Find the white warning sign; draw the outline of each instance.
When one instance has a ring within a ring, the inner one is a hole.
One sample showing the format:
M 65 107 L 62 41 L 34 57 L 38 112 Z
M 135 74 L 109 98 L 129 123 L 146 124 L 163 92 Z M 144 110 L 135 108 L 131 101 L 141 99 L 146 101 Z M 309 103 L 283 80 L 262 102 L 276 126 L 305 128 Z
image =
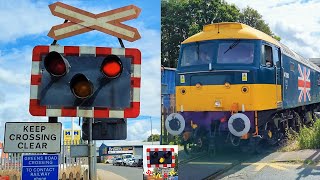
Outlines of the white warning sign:
M 242 73 L 242 81 L 247 81 L 248 77 L 247 78 L 247 73 Z
M 61 123 L 29 123 L 11 122 L 5 124 L 4 152 L 9 153 L 7 152 L 14 153 L 59 153 L 61 149 L 61 131 L 62 127 Z

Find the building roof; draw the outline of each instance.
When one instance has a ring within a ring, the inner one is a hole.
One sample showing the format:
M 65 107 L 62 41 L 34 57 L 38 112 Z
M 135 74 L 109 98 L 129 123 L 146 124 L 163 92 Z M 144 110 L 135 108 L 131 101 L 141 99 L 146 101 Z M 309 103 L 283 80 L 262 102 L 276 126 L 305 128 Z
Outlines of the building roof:
M 115 142 L 105 143 L 107 144 L 102 143 L 101 146 L 104 145 L 109 146 L 107 147 L 114 146 L 137 146 L 150 145 L 154 144 L 152 145 L 159 145 L 160 143 L 160 141 L 156 141 L 152 143 L 153 142 L 147 142 L 131 141 L 118 141 L 120 142 Z

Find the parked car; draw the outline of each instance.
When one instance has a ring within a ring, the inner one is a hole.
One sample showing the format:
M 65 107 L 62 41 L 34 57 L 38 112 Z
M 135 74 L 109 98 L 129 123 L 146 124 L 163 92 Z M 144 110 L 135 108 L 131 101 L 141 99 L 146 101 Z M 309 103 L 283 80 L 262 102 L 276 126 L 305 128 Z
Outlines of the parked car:
M 121 165 L 125 165 L 123 166 L 127 165 L 128 161 L 133 158 L 133 155 L 131 154 L 124 154 L 123 153 L 122 158 L 123 161 Z
M 138 158 L 134 158 L 130 161 L 129 162 L 129 166 L 137 167 L 142 166 L 143 159 Z
M 128 160 L 125 165 L 128 166 L 134 166 L 135 164 L 135 160 L 136 159 L 132 158 Z
M 114 158 L 109 158 L 111 159 L 106 159 L 105 162 L 107 164 L 113 164 Z
M 117 158 L 113 161 L 113 165 L 122 165 L 123 163 L 123 159 L 121 158 Z

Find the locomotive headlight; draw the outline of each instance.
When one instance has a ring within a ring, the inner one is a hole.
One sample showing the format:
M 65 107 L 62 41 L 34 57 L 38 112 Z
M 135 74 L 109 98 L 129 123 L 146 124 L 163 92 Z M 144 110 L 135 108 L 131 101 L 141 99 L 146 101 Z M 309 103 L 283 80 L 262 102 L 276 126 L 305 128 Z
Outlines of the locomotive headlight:
M 215 107 L 221 107 L 221 105 L 222 105 L 220 100 L 215 100 L 215 104 L 214 102 Z
M 199 89 L 203 86 L 199 83 L 198 83 L 195 85 L 197 89 Z
M 230 84 L 231 83 L 227 82 L 223 85 L 225 85 L 225 87 L 229 89 L 230 88 Z

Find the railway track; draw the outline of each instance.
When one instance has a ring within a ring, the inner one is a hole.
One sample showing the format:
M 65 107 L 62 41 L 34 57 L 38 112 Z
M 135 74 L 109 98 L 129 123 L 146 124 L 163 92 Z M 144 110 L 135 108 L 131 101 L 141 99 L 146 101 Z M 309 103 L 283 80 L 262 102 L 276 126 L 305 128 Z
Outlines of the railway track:
M 268 155 L 273 152 L 277 151 L 277 148 L 273 147 L 267 147 L 261 146 L 262 150 L 258 153 L 250 154 L 251 155 L 245 154 L 247 155 L 243 154 L 242 158 L 241 158 L 236 161 L 234 161 L 228 165 L 216 171 L 204 178 L 202 179 L 205 180 L 209 180 L 220 179 L 222 175 L 226 173 L 230 170 L 240 165 L 245 162 L 252 161 L 256 161 L 253 159 L 260 159 Z M 240 156 L 242 155 L 240 154 L 239 154 Z
M 208 155 L 206 154 L 208 153 L 203 153 L 205 154 L 198 155 L 188 159 L 180 161 L 179 164 L 180 167 L 185 165 L 189 162 L 191 162 L 197 159 L 201 158 Z
M 258 156 L 250 154 L 252 155 L 247 154 L 245 155 L 240 152 L 236 152 L 229 150 L 222 152 L 218 152 L 215 156 L 211 156 L 207 153 L 202 154 L 186 160 L 179 162 L 179 176 L 181 176 L 185 179 L 191 180 L 196 178 L 197 179 L 210 180 L 215 179 L 219 179 L 222 175 L 226 173 L 230 170 L 235 168 L 236 166 L 240 165 L 244 162 L 248 161 L 253 158 Z M 261 155 L 256 154 L 259 156 Z
M 243 162 L 245 161 L 243 160 L 244 161 L 240 161 L 233 163 L 232 164 L 225 167 L 220 170 L 219 170 L 208 176 L 202 179 L 205 180 L 212 180 L 216 179 L 223 174 L 227 172 L 233 168 L 239 165 Z

